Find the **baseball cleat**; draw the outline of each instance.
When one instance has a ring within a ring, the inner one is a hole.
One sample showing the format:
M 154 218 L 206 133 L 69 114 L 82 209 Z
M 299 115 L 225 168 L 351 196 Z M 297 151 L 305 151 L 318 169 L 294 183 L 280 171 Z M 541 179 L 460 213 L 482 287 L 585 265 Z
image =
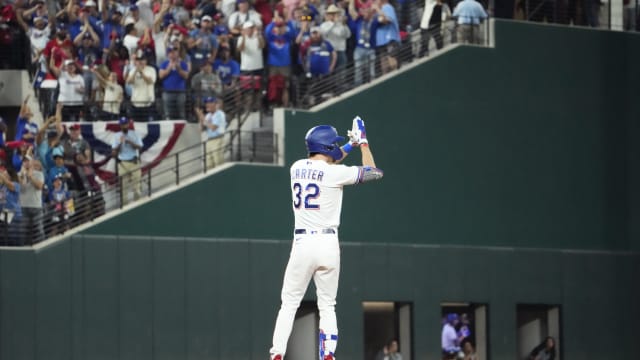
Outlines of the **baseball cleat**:
M 282 356 L 279 354 L 277 355 L 276 355 L 271 359 L 274 360 L 282 360 Z
M 324 360 L 335 360 L 335 357 L 333 355 L 329 354 L 330 355 L 326 355 L 324 358 Z

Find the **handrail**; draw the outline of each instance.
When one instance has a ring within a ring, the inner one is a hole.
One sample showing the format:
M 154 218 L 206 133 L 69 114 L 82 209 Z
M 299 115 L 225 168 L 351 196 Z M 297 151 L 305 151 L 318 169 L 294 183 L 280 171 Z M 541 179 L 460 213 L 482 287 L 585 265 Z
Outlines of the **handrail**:
M 251 138 L 242 145 L 239 141 L 223 142 L 221 147 L 207 149 L 207 141 L 192 145 L 164 158 L 142 166 L 103 182 L 98 189 L 76 191 L 72 201 L 66 201 L 45 205 L 43 212 L 27 224 L 25 216 L 20 222 L 11 222 L 7 227 L 7 213 L 0 214 L 0 245 L 18 246 L 33 245 L 49 237 L 57 235 L 79 225 L 92 221 L 105 214 L 124 207 L 128 204 L 153 195 L 172 186 L 178 185 L 186 179 L 199 174 L 205 174 L 213 169 L 208 159 L 219 150 L 228 161 L 241 161 L 275 163 L 278 159 L 277 135 L 267 132 L 231 130 L 225 134 L 225 139 L 232 138 L 238 139 Z M 260 144 L 257 140 L 258 136 L 264 136 L 264 144 Z M 38 223 L 43 224 L 39 228 Z

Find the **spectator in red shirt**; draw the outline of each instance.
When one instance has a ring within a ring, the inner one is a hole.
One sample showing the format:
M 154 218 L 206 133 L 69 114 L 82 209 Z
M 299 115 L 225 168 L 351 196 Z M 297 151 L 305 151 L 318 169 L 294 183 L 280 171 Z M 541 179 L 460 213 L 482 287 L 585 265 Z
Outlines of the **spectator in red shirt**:
M 61 66 L 64 60 L 71 59 L 71 47 L 72 43 L 68 36 L 68 33 L 64 25 L 59 25 L 56 33 L 54 39 L 50 40 L 46 45 L 43 51 L 43 55 L 47 58 L 47 65 L 53 60 L 53 64 L 57 67 Z

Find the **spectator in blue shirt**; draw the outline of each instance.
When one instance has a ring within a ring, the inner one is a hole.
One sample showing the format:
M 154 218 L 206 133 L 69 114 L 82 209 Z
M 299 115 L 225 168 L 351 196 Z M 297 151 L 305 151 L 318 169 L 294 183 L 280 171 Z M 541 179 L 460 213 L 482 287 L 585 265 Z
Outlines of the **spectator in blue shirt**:
M 185 113 L 186 95 L 186 80 L 189 75 L 189 67 L 186 62 L 179 58 L 178 49 L 170 45 L 167 49 L 167 55 L 168 59 L 163 62 L 160 66 L 159 77 L 162 81 L 163 93 L 162 97 L 165 117 L 169 119 L 186 119 Z
M 56 177 L 61 176 L 63 180 L 63 183 L 65 183 L 71 179 L 72 175 L 69 171 L 64 165 L 64 156 L 63 151 L 59 148 L 55 148 L 52 152 L 52 156 L 54 160 L 54 166 L 48 170 L 47 179 L 47 183 L 49 188 L 51 189 L 53 185 L 53 181 Z
M 222 47 L 220 50 L 220 58 L 215 61 L 213 66 L 214 70 L 218 75 L 225 89 L 235 87 L 238 78 L 240 74 L 240 66 L 237 61 L 233 60 L 231 57 L 231 50 L 227 47 Z
M 122 13 L 118 10 L 113 10 L 110 16 L 106 6 L 103 9 L 102 17 L 103 21 L 102 26 L 102 36 L 101 45 L 103 49 L 109 49 L 112 41 L 116 39 L 122 39 L 124 36 L 124 28 L 121 24 L 122 18 Z
M 301 45 L 300 50 L 306 72 L 312 76 L 328 75 L 333 72 L 336 64 L 337 56 L 333 46 L 323 38 L 321 29 L 318 27 L 311 28 L 311 37 L 306 42 Z
M 213 65 L 214 72 L 217 74 L 222 83 L 223 93 L 224 100 L 234 104 L 240 104 L 240 93 L 238 85 L 238 79 L 240 75 L 240 66 L 238 62 L 232 59 L 230 47 L 220 47 L 220 58 L 215 61 Z
M 84 29 L 88 25 L 90 25 L 95 33 L 99 35 L 102 34 L 102 30 L 98 24 L 98 20 L 94 17 L 90 15 L 90 11 L 88 7 L 84 7 L 77 18 L 72 12 L 69 13 L 69 17 L 70 21 L 68 25 L 68 29 L 71 39 L 75 39 Z
M 336 52 L 332 45 L 327 41 L 323 39 L 321 27 L 313 27 L 311 30 L 311 36 L 306 42 L 301 45 L 300 50 L 301 57 L 303 61 L 309 88 L 307 90 L 309 105 L 313 105 L 317 96 L 326 93 L 330 93 L 333 89 L 333 85 L 327 76 L 333 72 L 336 66 L 337 56 Z
M 295 37 L 293 29 L 276 11 L 277 16 L 275 17 L 273 22 L 268 25 L 265 30 L 265 38 L 267 42 L 268 55 L 267 62 L 269 69 L 269 77 L 271 82 L 276 76 L 280 76 L 284 78 L 284 88 L 282 91 L 282 97 L 281 101 L 284 107 L 288 107 L 289 97 L 289 79 L 291 75 L 291 44 Z
M 458 41 L 463 43 L 480 44 L 480 29 L 479 24 L 488 17 L 488 15 L 480 3 L 474 0 L 463 0 L 456 5 L 452 16 L 457 19 L 458 29 L 457 27 Z
M 376 15 L 377 26 L 376 37 L 376 54 L 379 59 L 382 73 L 387 73 L 398 68 L 397 56 L 397 52 L 399 47 L 400 39 L 399 27 L 397 17 L 394 8 L 389 4 L 389 0 L 374 0 L 373 9 Z
M 36 142 L 37 146 L 37 154 L 42 165 L 44 174 L 55 165 L 52 157 L 52 151 L 57 148 L 63 149 L 60 143 L 60 138 L 63 132 L 63 128 L 61 122 L 63 105 L 59 103 L 56 106 L 56 111 L 55 116 L 49 117 L 44 123 L 37 135 Z M 49 125 L 51 125 L 55 123 L 55 130 L 48 130 Z
M 213 16 L 214 24 L 213 33 L 217 36 L 224 35 L 228 35 L 230 34 L 230 30 L 226 23 L 224 16 L 222 13 L 218 13 Z
M 73 200 L 68 190 L 64 186 L 64 178 L 60 175 L 52 179 L 50 188 L 48 195 L 48 203 L 50 208 L 49 212 L 51 216 L 52 227 L 50 231 L 51 236 L 56 235 L 67 230 L 69 226 L 68 221 L 69 217 L 72 213 L 68 202 Z
M 19 197 L 20 193 L 20 184 L 17 175 L 13 169 L 0 166 L 0 239 L 5 239 L 3 245 L 19 245 L 20 238 L 19 233 L 21 218 L 21 209 Z
M 210 16 L 206 15 L 202 17 L 200 24 L 200 28 L 191 31 L 187 44 L 192 61 L 193 69 L 194 73 L 198 71 L 204 62 L 209 61 L 208 59 L 215 59 L 217 56 L 217 51 L 218 45 L 217 36 L 212 32 L 213 26 L 213 20 Z
M 90 70 L 101 62 L 102 52 L 95 44 L 99 44 L 99 36 L 89 27 L 85 27 L 82 31 L 74 40 L 74 44 L 77 50 L 78 59 L 82 66 L 82 73 L 84 81 L 85 100 L 93 100 L 95 92 L 97 89 L 97 80 L 94 74 Z
M 31 145 L 35 145 L 35 142 L 38 131 L 38 125 L 34 122 L 31 121 L 33 114 L 27 104 L 29 97 L 28 95 L 23 102 L 17 119 L 15 131 L 15 141 L 23 140 L 31 144 Z
M 373 17 L 375 12 L 369 7 L 362 7 L 359 12 L 351 1 L 349 9 L 352 19 L 349 24 L 352 32 L 355 36 L 354 63 L 354 71 L 355 85 L 357 86 L 363 83 L 363 72 L 368 82 L 375 77 L 375 62 L 376 58 L 375 51 L 376 22 Z

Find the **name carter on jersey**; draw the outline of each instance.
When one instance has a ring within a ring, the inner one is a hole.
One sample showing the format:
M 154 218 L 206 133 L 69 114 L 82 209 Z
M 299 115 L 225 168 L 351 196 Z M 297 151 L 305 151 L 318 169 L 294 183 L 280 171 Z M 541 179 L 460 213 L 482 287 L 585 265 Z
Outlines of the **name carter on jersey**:
M 324 174 L 324 172 L 320 170 L 314 169 L 295 169 L 295 171 L 292 177 L 292 180 L 301 179 L 311 180 L 322 181 Z

